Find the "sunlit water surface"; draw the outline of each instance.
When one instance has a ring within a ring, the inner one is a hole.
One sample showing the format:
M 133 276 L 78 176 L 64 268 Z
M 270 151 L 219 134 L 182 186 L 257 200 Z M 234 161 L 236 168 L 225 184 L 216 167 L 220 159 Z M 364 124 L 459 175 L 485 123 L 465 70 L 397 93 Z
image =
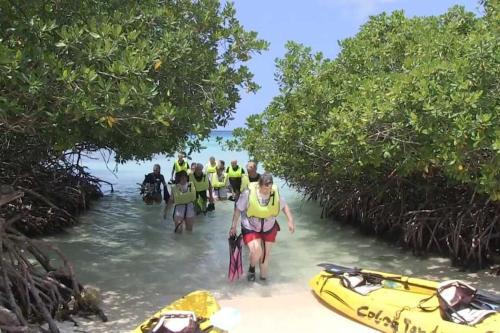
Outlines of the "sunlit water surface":
M 79 328 L 72 328 L 69 323 L 62 324 L 64 332 L 127 332 L 151 314 L 172 301 L 195 289 L 206 289 L 211 291 L 219 298 L 231 298 L 240 295 L 253 295 L 272 296 L 306 288 L 309 279 L 318 272 L 317 263 L 327 262 L 435 279 L 462 279 L 490 290 L 500 292 L 500 280 L 484 272 L 474 273 L 461 272 L 451 266 L 447 259 L 438 257 L 416 258 L 409 252 L 368 236 L 362 236 L 355 229 L 320 218 L 320 209 L 316 203 L 304 201 L 300 195 L 280 182 L 282 194 L 286 199 L 293 213 L 297 228 L 294 236 L 287 231 L 285 217 L 281 218 L 281 231 L 272 252 L 269 281 L 264 285 L 257 283 L 248 284 L 245 279 L 232 283 L 227 281 L 228 259 L 228 248 L 227 237 L 232 215 L 233 203 L 229 201 L 217 203 L 215 211 L 198 217 L 192 234 L 173 234 L 172 209 L 168 209 L 164 220 L 164 205 L 145 206 L 139 194 L 137 182 L 141 183 L 145 174 L 151 172 L 154 163 L 160 163 L 164 176 L 169 179 L 173 160 L 159 157 L 152 161 L 143 163 L 132 162 L 119 166 L 116 179 L 101 160 L 88 160 L 86 164 L 93 174 L 115 184 L 113 193 L 104 185 L 105 197 L 94 204 L 91 210 L 80 217 L 81 224 L 59 235 L 46 238 L 60 247 L 73 263 L 80 282 L 98 287 L 102 292 L 105 311 L 109 318 L 108 322 L 81 320 Z M 205 164 L 211 155 L 228 162 L 236 158 L 242 166 L 248 159 L 247 152 L 223 152 L 214 141 L 216 135 L 228 137 L 231 133 L 217 133 L 206 143 L 207 149 L 192 155 L 192 160 Z M 244 256 L 246 270 L 247 260 Z

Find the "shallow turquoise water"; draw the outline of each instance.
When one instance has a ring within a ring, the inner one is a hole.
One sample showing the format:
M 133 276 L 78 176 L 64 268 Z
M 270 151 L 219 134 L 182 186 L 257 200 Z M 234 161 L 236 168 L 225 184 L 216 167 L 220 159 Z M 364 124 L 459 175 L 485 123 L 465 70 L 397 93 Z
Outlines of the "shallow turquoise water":
M 173 160 L 158 156 L 152 161 L 141 163 L 133 162 L 118 166 L 117 177 L 110 173 L 102 161 L 90 160 L 85 163 L 95 175 L 114 183 L 115 192 L 110 194 L 108 185 L 103 186 L 106 196 L 94 204 L 93 208 L 80 218 L 81 224 L 60 235 L 46 238 L 58 245 L 74 264 L 80 282 L 101 288 L 104 298 L 104 307 L 110 321 L 106 323 L 84 321 L 79 329 L 91 332 L 127 332 L 152 313 L 177 298 L 195 289 L 209 289 L 220 298 L 252 294 L 268 296 L 292 292 L 299 289 L 307 289 L 308 280 L 319 271 L 316 265 L 322 261 L 436 279 L 461 278 L 475 284 L 479 282 L 483 288 L 500 291 L 500 280 L 482 272 L 466 274 L 450 267 L 447 259 L 436 257 L 426 259 L 416 258 L 408 252 L 370 237 L 362 236 L 354 229 L 320 218 L 320 208 L 313 202 L 304 201 L 301 196 L 278 180 L 282 192 L 293 212 L 298 230 L 293 236 L 286 229 L 285 217 L 280 218 L 282 230 L 279 234 L 277 243 L 273 249 L 270 266 L 270 280 L 264 285 L 258 283 L 250 284 L 243 279 L 234 283 L 227 282 L 228 256 L 227 234 L 231 222 L 233 203 L 229 201 L 217 203 L 215 211 L 197 218 L 193 234 L 174 234 L 170 208 L 167 212 L 167 219 L 162 218 L 164 205 L 147 206 L 142 202 L 136 183 L 142 182 L 144 175 L 150 172 L 154 163 L 159 163 L 167 180 L 169 178 Z M 211 155 L 228 162 L 236 158 L 242 166 L 248 161 L 248 153 L 222 151 L 213 138 L 206 143 L 207 149 L 192 156 L 192 160 L 205 164 Z M 69 325 L 65 325 L 65 332 L 74 331 Z M 231 133 L 221 133 L 228 138 Z M 245 257 L 245 270 L 248 262 Z

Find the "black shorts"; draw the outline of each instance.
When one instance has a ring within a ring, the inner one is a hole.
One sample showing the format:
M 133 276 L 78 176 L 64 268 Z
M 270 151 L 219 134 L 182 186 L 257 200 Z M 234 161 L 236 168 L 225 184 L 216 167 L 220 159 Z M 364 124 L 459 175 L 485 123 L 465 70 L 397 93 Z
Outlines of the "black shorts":
M 207 195 L 206 191 L 198 191 L 197 193 L 196 191 L 196 196 L 197 198 L 201 197 L 203 200 L 207 200 Z
M 240 191 L 241 186 L 242 182 L 241 178 L 230 178 L 229 181 L 230 184 L 232 189 L 233 193 L 239 193 Z

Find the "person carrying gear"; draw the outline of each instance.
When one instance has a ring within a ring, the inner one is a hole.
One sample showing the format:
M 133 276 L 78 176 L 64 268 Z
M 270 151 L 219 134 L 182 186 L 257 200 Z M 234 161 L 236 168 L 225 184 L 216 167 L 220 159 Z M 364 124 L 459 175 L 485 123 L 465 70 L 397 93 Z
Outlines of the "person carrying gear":
M 141 190 L 140 194 L 143 194 L 143 199 L 146 204 L 160 203 L 162 199 L 162 193 L 161 186 L 163 183 L 163 198 L 166 204 L 168 204 L 170 197 L 165 179 L 163 175 L 160 172 L 161 169 L 159 164 L 155 164 L 153 168 L 153 172 L 146 175 L 144 180 L 141 185 Z
M 268 266 L 271 248 L 280 229 L 276 219 L 280 211 L 283 211 L 288 221 L 288 229 L 293 234 L 295 230 L 295 226 L 291 212 L 283 197 L 279 193 L 278 188 L 274 185 L 272 176 L 268 173 L 264 173 L 257 183 L 252 183 L 249 188 L 242 192 L 235 206 L 229 236 L 235 236 L 238 222 L 241 218 L 241 231 L 244 243 L 248 246 L 250 257 L 250 265 L 247 277 L 248 281 L 255 281 L 255 266 L 259 264 L 261 280 L 267 280 Z

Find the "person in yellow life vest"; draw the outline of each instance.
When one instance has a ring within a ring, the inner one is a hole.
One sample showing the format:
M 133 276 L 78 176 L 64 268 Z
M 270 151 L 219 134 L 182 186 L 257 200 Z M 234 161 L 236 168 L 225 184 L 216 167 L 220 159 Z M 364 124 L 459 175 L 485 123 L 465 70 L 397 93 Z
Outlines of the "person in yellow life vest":
M 231 162 L 231 166 L 229 166 L 226 170 L 226 172 L 232 192 L 232 199 L 233 201 L 237 201 L 240 194 L 240 190 L 242 182 L 242 175 L 244 174 L 244 170 L 238 164 L 237 160 L 232 160 Z
M 259 178 L 260 180 L 260 175 L 257 171 L 257 164 L 255 161 L 251 160 L 247 163 L 246 170 L 247 168 L 247 174 L 243 174 L 242 177 L 242 181 L 240 189 L 240 192 L 242 192 L 246 189 L 247 189 L 250 183 L 253 183 L 258 182 Z
M 195 167 L 195 171 L 189 175 L 190 182 L 194 184 L 196 190 L 195 213 L 200 214 L 201 213 L 206 214 L 207 210 L 207 190 L 209 194 L 208 200 L 212 205 L 213 203 L 212 186 L 211 186 L 208 175 L 203 172 L 203 166 L 201 163 L 197 163 Z
M 213 190 L 213 196 L 215 201 L 227 199 L 228 187 L 228 181 L 227 176 L 225 172 L 225 163 L 223 160 L 219 160 L 217 163 L 216 173 L 213 173 L 211 177 L 211 183 Z
M 263 281 L 267 279 L 271 248 L 276 239 L 277 234 L 280 229 L 276 219 L 280 211 L 283 211 L 288 221 L 288 229 L 293 234 L 295 230 L 295 226 L 291 212 L 283 197 L 279 193 L 277 186 L 273 184 L 273 177 L 268 173 L 263 173 L 258 182 L 250 184 L 249 188 L 242 192 L 235 206 L 229 236 L 235 236 L 237 232 L 237 225 L 241 218 L 241 231 L 244 243 L 248 246 L 250 257 L 250 265 L 247 277 L 249 281 L 255 281 L 255 267 L 259 263 L 260 279 Z
M 213 174 L 217 172 L 217 163 L 215 159 L 216 158 L 212 156 L 209 158 L 209 162 L 205 165 L 205 172 L 209 177 L 210 180 Z
M 176 174 L 175 185 L 172 185 L 171 190 L 171 200 L 173 201 L 174 205 L 173 219 L 175 227 L 174 232 L 182 233 L 183 223 L 187 231 L 191 232 L 193 229 L 193 225 L 195 214 L 194 207 L 194 203 L 196 200 L 196 192 L 195 185 L 191 182 L 189 182 L 189 177 L 186 171 L 182 170 Z
M 177 173 L 181 171 L 187 171 L 189 168 L 188 163 L 185 159 L 185 157 L 184 153 L 178 153 L 178 158 L 174 163 L 171 174 L 171 182 L 175 184 L 175 180 L 177 176 Z

